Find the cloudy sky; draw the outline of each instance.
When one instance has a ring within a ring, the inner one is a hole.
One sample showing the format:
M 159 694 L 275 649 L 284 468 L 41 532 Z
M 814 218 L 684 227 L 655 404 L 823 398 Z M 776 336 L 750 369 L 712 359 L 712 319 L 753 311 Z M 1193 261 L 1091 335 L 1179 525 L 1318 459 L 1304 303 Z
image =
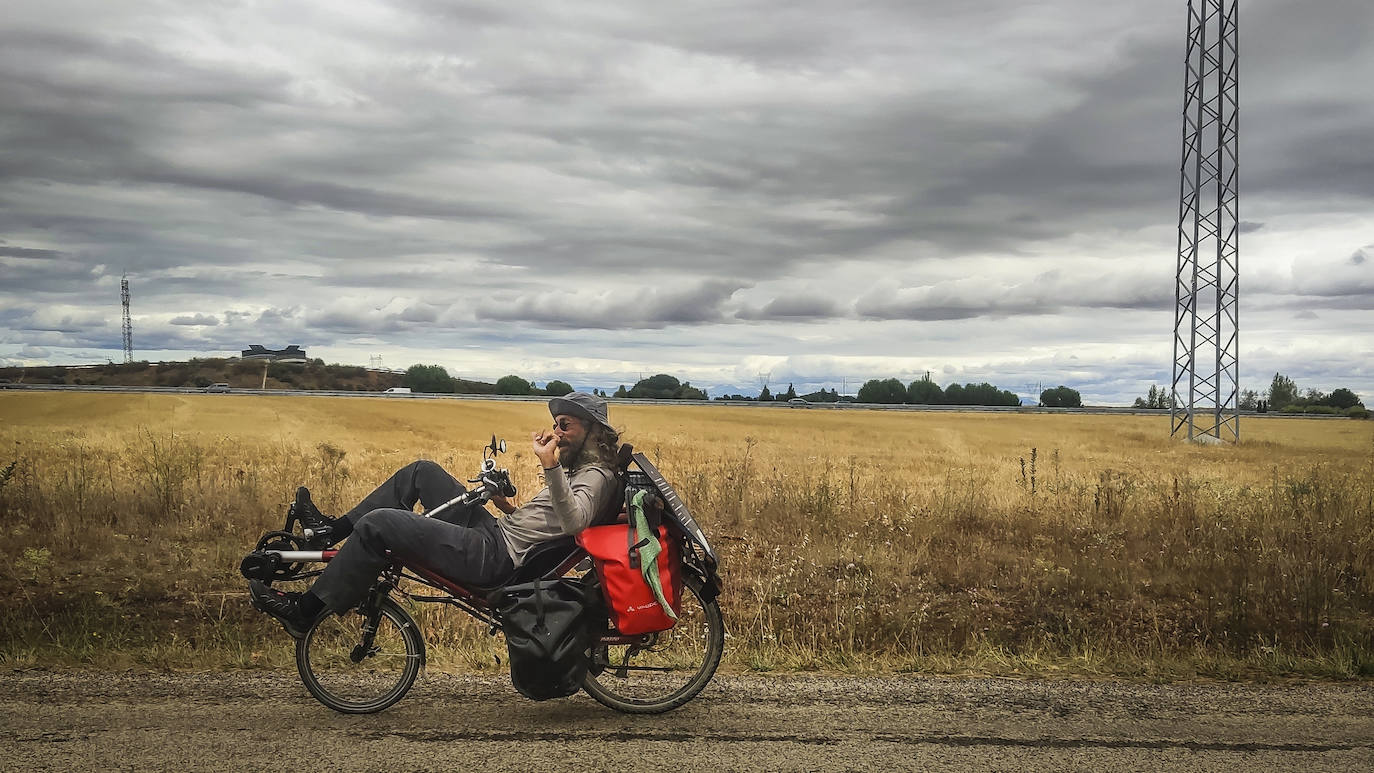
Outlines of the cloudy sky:
M 1171 376 L 1186 1 L 1047 0 L 638 3 L 582 2 L 11 0 L 0 20 L 0 365 L 121 361 L 119 277 L 131 282 L 136 358 L 230 355 L 249 344 L 298 345 L 329 362 L 440 363 L 462 377 L 492 380 L 506 373 L 610 388 L 661 371 L 720 392 L 832 387 L 854 391 L 865 378 L 931 374 L 940 384 L 988 380 L 1029 397 L 1038 383 L 1074 385 L 1090 403 L 1125 403 Z M 1347 387 L 1374 398 L 1374 6 L 1365 0 L 1241 1 L 1241 383 L 1260 389 L 1280 370 L 1305 387 Z

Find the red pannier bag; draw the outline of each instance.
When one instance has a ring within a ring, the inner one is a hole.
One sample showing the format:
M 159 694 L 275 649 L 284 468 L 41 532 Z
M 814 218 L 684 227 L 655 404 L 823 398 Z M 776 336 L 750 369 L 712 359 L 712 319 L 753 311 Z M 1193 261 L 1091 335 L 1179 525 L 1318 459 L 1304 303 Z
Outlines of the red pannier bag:
M 592 556 L 613 625 L 623 635 L 633 635 L 664 631 L 672 628 L 676 621 L 665 612 L 644 577 L 641 568 L 631 559 L 630 548 L 633 544 L 628 523 L 586 528 L 576 536 L 577 542 Z M 675 613 L 680 610 L 683 585 L 680 550 L 677 540 L 670 537 L 666 526 L 659 526 L 658 533 L 661 550 L 656 561 L 663 594 Z

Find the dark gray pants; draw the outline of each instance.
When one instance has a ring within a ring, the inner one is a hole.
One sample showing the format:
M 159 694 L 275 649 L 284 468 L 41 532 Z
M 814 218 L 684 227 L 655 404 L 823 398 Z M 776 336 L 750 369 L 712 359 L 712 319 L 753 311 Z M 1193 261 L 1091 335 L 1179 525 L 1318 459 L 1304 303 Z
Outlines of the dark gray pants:
M 427 511 L 465 492 L 464 487 L 436 463 L 424 460 L 405 466 L 344 516 L 354 524 L 353 532 L 310 590 L 334 611 L 343 611 L 359 603 L 385 567 L 396 561 L 427 568 L 454 582 L 487 586 L 501 582 L 514 571 L 505 540 L 494 519 L 484 508 L 452 507 L 433 519 L 410 512 L 418 501 Z

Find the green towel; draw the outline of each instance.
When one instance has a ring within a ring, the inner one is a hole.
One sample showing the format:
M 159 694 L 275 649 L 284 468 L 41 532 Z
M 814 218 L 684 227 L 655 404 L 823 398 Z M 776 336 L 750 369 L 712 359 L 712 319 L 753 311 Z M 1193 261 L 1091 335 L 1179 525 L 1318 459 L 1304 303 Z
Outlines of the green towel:
M 629 513 L 630 526 L 635 532 L 641 571 L 646 582 L 652 590 L 656 599 L 665 613 L 675 622 L 678 618 L 664 595 L 656 560 L 661 552 L 658 534 L 651 532 L 644 510 L 643 501 L 646 495 L 645 491 L 635 492 L 630 504 Z

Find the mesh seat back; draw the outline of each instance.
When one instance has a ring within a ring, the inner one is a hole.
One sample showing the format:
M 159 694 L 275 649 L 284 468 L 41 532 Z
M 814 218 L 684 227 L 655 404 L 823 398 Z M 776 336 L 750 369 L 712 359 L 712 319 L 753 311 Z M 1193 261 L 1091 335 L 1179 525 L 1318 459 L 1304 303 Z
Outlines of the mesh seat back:
M 612 524 L 617 522 L 620 514 L 624 511 L 627 480 L 631 473 L 627 470 L 632 460 L 634 450 L 631 444 L 625 443 L 620 446 L 617 456 L 612 468 L 615 489 L 602 506 L 601 510 L 593 520 L 591 525 L 596 526 Z

